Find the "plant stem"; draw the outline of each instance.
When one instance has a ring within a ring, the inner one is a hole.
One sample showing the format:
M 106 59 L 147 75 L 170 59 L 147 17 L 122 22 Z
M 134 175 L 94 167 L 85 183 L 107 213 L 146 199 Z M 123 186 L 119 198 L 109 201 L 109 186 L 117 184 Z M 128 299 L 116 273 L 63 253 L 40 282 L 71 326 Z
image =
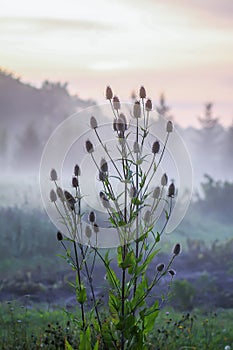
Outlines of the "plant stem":
M 78 254 L 77 249 L 76 243 L 77 242 L 73 241 L 75 256 L 76 264 L 76 268 L 78 280 L 79 286 L 79 291 L 81 291 L 81 280 L 79 264 Z M 85 316 L 84 307 L 83 303 L 80 303 L 81 307 L 82 323 L 83 329 L 85 329 Z

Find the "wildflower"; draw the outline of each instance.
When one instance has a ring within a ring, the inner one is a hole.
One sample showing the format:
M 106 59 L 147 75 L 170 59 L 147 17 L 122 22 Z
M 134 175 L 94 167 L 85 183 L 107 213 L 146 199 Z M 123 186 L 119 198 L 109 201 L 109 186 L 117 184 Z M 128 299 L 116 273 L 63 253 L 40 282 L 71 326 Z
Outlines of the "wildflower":
M 135 140 L 133 147 L 133 152 L 135 153 L 139 153 L 140 151 L 140 147 L 138 142 L 136 141 Z
M 56 192 L 52 189 L 50 192 L 50 198 L 51 202 L 56 202 L 57 201 L 57 197 Z
M 176 271 L 173 269 L 171 269 L 167 272 L 173 277 L 176 275 Z
M 101 171 L 106 173 L 107 171 L 108 173 L 108 165 L 105 159 L 103 158 L 102 158 L 100 163 L 100 167 Z
M 139 118 L 141 117 L 141 106 L 139 101 L 135 101 L 133 109 L 133 114 L 134 118 L 138 119 Z
M 157 154 L 158 153 L 160 149 L 160 145 L 158 141 L 155 141 L 152 146 L 152 152 L 153 154 Z
M 80 176 L 81 175 L 81 171 L 79 166 L 76 164 L 74 168 L 74 175 L 76 176 Z
M 171 133 L 173 130 L 173 124 L 170 120 L 169 122 L 168 120 L 166 129 L 168 133 Z
M 72 186 L 75 188 L 79 187 L 78 186 L 78 181 L 77 177 L 73 177 L 72 180 Z
M 174 247 L 173 250 L 173 254 L 176 256 L 180 254 L 181 250 L 181 246 L 178 242 Z
M 98 126 L 96 118 L 93 116 L 90 118 L 90 125 L 92 129 L 96 129 Z
M 74 198 L 68 191 L 64 191 L 65 198 L 71 210 L 74 210 L 75 208 L 75 204 L 76 202 Z
M 168 197 L 169 197 L 173 198 L 175 194 L 175 187 L 174 183 L 171 183 L 168 189 Z
M 158 272 L 162 272 L 165 266 L 165 264 L 161 263 L 157 265 L 156 268 Z
M 64 195 L 62 188 L 61 187 L 57 187 L 57 192 L 56 190 L 58 198 L 63 202 L 64 202 L 64 198 L 65 200 Z
M 158 185 L 154 190 L 152 196 L 154 199 L 158 199 L 160 195 L 160 188 Z
M 94 152 L 94 148 L 93 145 L 90 140 L 87 140 L 86 143 L 86 149 L 88 153 L 90 153 Z
M 118 97 L 116 96 L 114 96 L 113 99 L 113 107 L 115 110 L 119 110 L 121 106 L 120 105 L 120 101 Z
M 51 182 L 52 181 L 56 181 L 57 179 L 57 173 L 55 169 L 52 169 L 50 173 Z
M 95 221 L 95 215 L 94 211 L 91 211 L 89 214 L 89 221 L 92 223 L 96 222 Z
M 107 100 L 111 100 L 113 96 L 112 90 L 110 86 L 107 86 L 106 91 L 106 98 Z
M 151 111 L 152 109 L 152 103 L 151 99 L 149 99 L 145 102 L 147 103 L 145 105 L 146 111 Z
M 58 241 L 62 241 L 63 240 L 63 236 L 61 232 L 59 230 L 57 233 L 57 239 Z
M 87 238 L 90 238 L 92 234 L 92 231 L 90 227 L 88 226 L 86 226 L 85 230 L 85 234 Z
M 168 178 L 165 172 L 161 178 L 161 184 L 162 186 L 166 186 L 168 181 Z
M 145 86 L 141 86 L 139 94 L 140 98 L 142 98 L 142 99 L 146 98 L 146 91 L 144 87 Z

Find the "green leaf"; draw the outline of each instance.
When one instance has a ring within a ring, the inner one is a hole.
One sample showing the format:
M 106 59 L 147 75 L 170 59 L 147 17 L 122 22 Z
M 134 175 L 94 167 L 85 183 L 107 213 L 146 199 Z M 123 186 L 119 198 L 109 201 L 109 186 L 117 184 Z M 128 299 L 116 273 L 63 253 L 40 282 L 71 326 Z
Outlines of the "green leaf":
M 82 283 L 80 286 L 81 287 L 76 288 L 76 295 L 77 301 L 81 304 L 85 304 L 83 303 L 87 300 L 86 289 Z
M 80 333 L 80 339 L 79 350 L 92 350 L 91 347 L 91 334 L 90 327 L 88 327 L 88 328 Z
M 67 339 L 65 339 L 65 350 L 75 350 L 73 348 L 69 343 Z
M 124 261 L 121 262 L 119 266 L 124 270 L 133 266 L 135 266 L 136 260 L 135 254 L 133 250 L 132 250 L 126 254 Z

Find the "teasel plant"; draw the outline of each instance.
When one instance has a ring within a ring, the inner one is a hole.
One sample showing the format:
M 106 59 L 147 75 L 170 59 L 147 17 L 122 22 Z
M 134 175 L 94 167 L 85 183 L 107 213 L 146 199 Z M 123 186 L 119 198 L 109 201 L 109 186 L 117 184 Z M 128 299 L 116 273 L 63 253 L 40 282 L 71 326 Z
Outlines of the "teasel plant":
M 166 137 L 163 142 L 153 136 L 150 132 L 152 105 L 151 99 L 147 98 L 146 91 L 143 85 L 139 91 L 139 98 L 135 100 L 128 117 L 122 111 L 121 102 L 108 85 L 106 91 L 106 98 L 110 105 L 113 117 L 112 126 L 115 142 L 117 157 L 113 157 L 110 147 L 102 140 L 97 119 L 93 116 L 90 117 L 90 138 L 85 141 L 85 150 L 96 168 L 98 179 L 102 187 L 98 195 L 102 210 L 106 213 L 109 229 L 115 231 L 119 242 L 116 252 L 117 267 L 112 264 L 113 259 L 109 257 L 111 251 L 109 248 L 105 254 L 98 244 L 98 236 L 101 229 L 98 224 L 98 219 L 94 210 L 87 213 L 82 203 L 84 196 L 81 192 L 81 170 L 77 164 L 74 168 L 74 174 L 72 180 L 73 194 L 59 187 L 56 170 L 52 169 L 50 176 L 56 188 L 50 191 L 50 197 L 70 237 L 65 239 L 62 233 L 58 232 L 57 237 L 65 250 L 65 258 L 76 272 L 76 282 L 73 286 L 76 291 L 77 300 L 80 304 L 82 321 L 80 325 L 80 349 L 86 349 L 83 344 L 89 344 L 87 349 L 149 349 L 149 339 L 162 302 L 156 297 L 152 305 L 147 302 L 151 300 L 155 288 L 165 276 L 169 277 L 169 286 L 175 276 L 175 272 L 172 268 L 173 261 L 181 252 L 181 245 L 176 243 L 168 263 L 160 262 L 155 264 L 155 257 L 159 252 L 158 245 L 171 216 L 176 191 L 174 182 L 168 182 L 168 177 L 166 173 L 161 174 L 159 183 L 156 176 L 160 170 L 160 165 L 164 156 L 170 135 L 173 131 L 173 125 L 171 121 L 166 122 Z M 93 273 L 96 262 L 104 264 L 108 288 L 108 305 L 103 306 L 96 297 L 93 282 L 94 277 Z M 164 221 L 159 231 L 156 227 L 161 207 L 164 213 Z M 98 160 L 95 154 L 95 143 L 100 144 L 102 151 L 102 158 Z M 90 303 L 86 292 L 87 284 L 91 292 L 92 308 L 90 313 L 87 307 Z M 72 241 L 74 252 L 73 256 L 65 244 L 65 240 Z M 149 266 L 155 266 L 153 276 L 149 276 Z M 91 330 L 95 329 L 96 339 L 91 336 Z M 88 216 L 89 224 L 83 221 Z M 104 316 L 101 310 L 105 309 Z

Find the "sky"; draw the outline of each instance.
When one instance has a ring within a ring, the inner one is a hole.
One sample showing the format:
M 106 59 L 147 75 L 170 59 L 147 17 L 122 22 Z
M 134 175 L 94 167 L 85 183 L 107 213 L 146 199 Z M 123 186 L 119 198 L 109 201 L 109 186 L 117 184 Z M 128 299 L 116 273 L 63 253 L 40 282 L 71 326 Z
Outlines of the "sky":
M 145 86 L 149 96 L 157 103 L 160 94 L 164 93 L 174 119 L 184 126 L 197 125 L 197 116 L 202 115 L 204 102 L 213 102 L 215 116 L 219 116 L 223 125 L 231 125 L 233 117 L 233 0 L 221 0 L 112 0 L 42 0 L 38 1 L 26 0 L 1 0 L 0 25 L 0 66 L 22 76 L 22 80 L 39 86 L 45 80 L 68 82 L 70 91 L 77 94 L 82 98 L 92 98 L 101 103 L 105 102 L 104 93 L 106 85 L 111 85 L 115 93 L 124 101 L 128 101 L 133 90 L 137 91 L 141 85 Z

